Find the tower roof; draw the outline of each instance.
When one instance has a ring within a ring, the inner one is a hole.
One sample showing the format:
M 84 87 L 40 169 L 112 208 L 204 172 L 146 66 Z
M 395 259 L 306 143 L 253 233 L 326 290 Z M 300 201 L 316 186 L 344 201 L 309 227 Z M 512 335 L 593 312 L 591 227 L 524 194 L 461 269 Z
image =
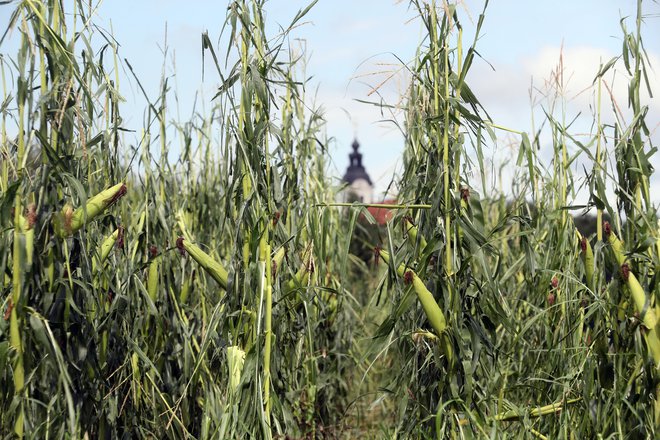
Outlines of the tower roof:
M 353 152 L 349 154 L 350 163 L 344 176 L 342 180 L 346 183 L 351 184 L 358 179 L 363 179 L 367 181 L 369 185 L 373 186 L 372 182 L 370 178 L 362 164 L 362 154 L 358 152 L 359 146 L 360 145 L 357 140 L 354 140 L 353 145 L 352 143 Z

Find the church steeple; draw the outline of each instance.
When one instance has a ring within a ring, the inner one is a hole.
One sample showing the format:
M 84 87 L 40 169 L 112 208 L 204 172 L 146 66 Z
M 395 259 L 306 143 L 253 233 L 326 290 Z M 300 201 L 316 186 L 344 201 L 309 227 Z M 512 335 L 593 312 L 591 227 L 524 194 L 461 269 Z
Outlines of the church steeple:
M 352 144 L 353 152 L 349 154 L 349 165 L 342 180 L 349 185 L 344 197 L 346 201 L 352 200 L 356 200 L 370 204 L 373 190 L 373 185 L 371 180 L 362 163 L 362 155 L 359 151 L 359 143 L 356 138 Z
M 369 176 L 362 164 L 362 154 L 358 151 L 360 145 L 356 138 L 352 144 L 353 152 L 349 154 L 349 158 L 350 162 L 346 172 L 342 180 L 350 184 L 354 182 L 358 179 L 365 179 L 371 187 L 373 185 Z

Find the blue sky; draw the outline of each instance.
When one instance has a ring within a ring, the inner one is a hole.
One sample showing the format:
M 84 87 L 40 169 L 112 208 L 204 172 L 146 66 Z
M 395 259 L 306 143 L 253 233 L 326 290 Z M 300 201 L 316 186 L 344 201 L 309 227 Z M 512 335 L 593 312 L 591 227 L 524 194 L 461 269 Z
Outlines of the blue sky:
M 305 41 L 308 52 L 307 74 L 312 77 L 309 90 L 316 93 L 316 102 L 325 108 L 328 135 L 334 139 L 331 148 L 335 174 L 340 177 L 348 163 L 347 156 L 354 134 L 360 139 L 365 162 L 378 190 L 384 189 L 400 161 L 403 137 L 393 125 L 379 122 L 383 117 L 378 108 L 358 103 L 355 99 L 372 100 L 376 97 L 368 93 L 401 65 L 397 57 L 405 62 L 411 61 L 422 35 L 420 23 L 406 1 L 382 0 L 320 0 L 292 35 Z M 588 112 L 594 96 L 590 91 L 574 96 L 590 84 L 601 60 L 605 61 L 621 51 L 620 18 L 635 15 L 636 2 L 631 0 L 530 1 L 495 0 L 489 3 L 478 49 L 494 70 L 485 62 L 477 61 L 470 72 L 469 83 L 496 123 L 520 130 L 530 130 L 529 88 L 532 82 L 540 88 L 557 62 L 562 44 L 566 72 L 570 78 L 567 96 L 570 100 L 568 112 Z M 121 46 L 120 56 L 129 60 L 150 96 L 157 96 L 163 61 L 162 49 L 167 22 L 169 60 L 165 70 L 177 86 L 181 118 L 188 118 L 196 92 L 201 88 L 208 103 L 218 84 L 217 74 L 207 66 L 205 81 L 201 83 L 201 32 L 208 31 L 212 41 L 218 41 L 228 0 L 192 0 L 185 2 L 170 0 L 107 0 L 98 7 L 96 23 L 113 31 Z M 660 54 L 660 4 L 645 0 L 644 11 L 648 17 L 643 32 L 646 47 L 655 63 L 656 74 L 652 79 L 657 86 Z M 271 0 L 266 3 L 266 19 L 273 36 L 277 33 L 278 25 L 286 26 L 297 11 L 309 2 L 298 0 Z M 122 110 L 130 125 L 139 132 L 144 101 L 135 84 L 125 78 L 119 88 L 127 100 Z M 465 26 L 465 41 L 471 40 L 476 19 L 483 7 L 483 1 L 462 1 L 459 14 Z M 394 103 L 406 89 L 405 75 L 396 75 L 378 90 L 387 101 Z M 502 131 L 501 147 L 492 153 L 494 160 L 505 160 L 510 151 L 505 145 L 518 141 Z M 659 99 L 653 99 L 649 121 L 660 121 Z M 620 82 L 614 93 L 625 102 L 625 82 Z M 0 25 L 5 22 L 12 7 L 0 7 Z M 588 114 L 583 129 L 588 130 L 590 119 Z

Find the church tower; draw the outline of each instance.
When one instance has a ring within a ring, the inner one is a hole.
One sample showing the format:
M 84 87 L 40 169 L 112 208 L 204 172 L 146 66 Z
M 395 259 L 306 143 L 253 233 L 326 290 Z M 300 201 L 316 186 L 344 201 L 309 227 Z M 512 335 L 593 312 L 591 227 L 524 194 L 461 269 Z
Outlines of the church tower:
M 355 139 L 352 145 L 353 152 L 349 154 L 349 158 L 350 162 L 346 172 L 342 180 L 348 184 L 343 196 L 344 202 L 351 202 L 358 201 L 364 203 L 372 203 L 373 185 L 370 178 L 362 164 L 362 154 L 358 152 L 360 144 Z

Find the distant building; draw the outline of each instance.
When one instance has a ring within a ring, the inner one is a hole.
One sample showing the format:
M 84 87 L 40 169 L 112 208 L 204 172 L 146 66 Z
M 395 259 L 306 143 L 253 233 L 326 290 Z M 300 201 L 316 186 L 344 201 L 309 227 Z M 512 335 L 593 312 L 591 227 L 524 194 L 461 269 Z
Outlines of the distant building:
M 362 163 L 362 154 L 358 151 L 360 145 L 356 139 L 352 145 L 353 152 L 349 154 L 349 158 L 350 162 L 342 181 L 349 185 L 344 192 L 342 198 L 344 202 L 378 203 L 373 200 L 373 184 L 368 173 Z M 386 207 L 371 206 L 367 208 L 369 212 L 374 218 L 377 224 L 381 226 L 385 225 L 393 216 L 394 212 Z M 387 199 L 378 204 L 396 204 L 396 199 Z
M 373 192 L 373 185 L 371 180 L 362 163 L 362 154 L 358 152 L 360 144 L 355 139 L 352 145 L 353 152 L 349 154 L 349 158 L 350 162 L 342 181 L 348 184 L 343 197 L 345 202 L 354 202 L 371 203 Z

